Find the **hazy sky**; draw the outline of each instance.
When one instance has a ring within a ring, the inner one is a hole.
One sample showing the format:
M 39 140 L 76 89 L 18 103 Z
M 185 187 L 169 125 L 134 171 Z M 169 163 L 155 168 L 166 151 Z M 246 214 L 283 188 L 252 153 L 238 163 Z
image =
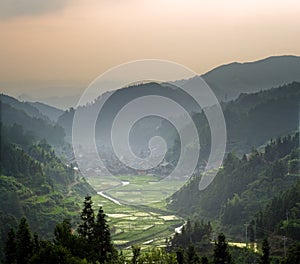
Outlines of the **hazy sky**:
M 199 73 L 203 73 L 219 65 L 235 61 L 252 61 L 273 55 L 288 54 L 300 55 L 300 0 L 294 0 L 178 0 L 25 0 L 0 0 L 0 83 L 16 83 L 20 86 L 13 93 L 23 92 L 26 87 L 18 84 L 34 81 L 74 80 L 88 83 L 104 71 L 113 66 L 132 60 L 148 58 L 155 58 L 171 60 L 185 65 Z M 1 89 L 8 87 L 2 85 Z

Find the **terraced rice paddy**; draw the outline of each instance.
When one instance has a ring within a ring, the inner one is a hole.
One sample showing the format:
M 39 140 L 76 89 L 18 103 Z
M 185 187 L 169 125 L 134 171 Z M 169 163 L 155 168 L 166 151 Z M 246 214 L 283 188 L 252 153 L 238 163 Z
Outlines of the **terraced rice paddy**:
M 173 214 L 173 212 L 167 209 L 165 201 L 162 201 L 146 205 L 129 205 L 116 202 L 98 194 L 98 195 L 93 196 L 94 207 L 102 206 L 108 217 L 108 222 L 111 228 L 113 241 L 116 246 L 124 249 L 129 248 L 133 245 L 137 244 L 142 247 L 157 246 L 164 246 L 166 238 L 168 238 L 174 234 L 174 229 L 183 223 L 184 220 Z M 138 180 L 141 186 L 145 184 L 145 180 L 149 180 L 149 177 L 144 177 L 136 178 L 134 182 L 132 176 L 122 176 L 122 180 L 131 183 L 124 187 L 136 184 Z M 90 184 L 95 188 L 95 186 L 100 186 L 100 184 L 95 177 L 94 179 L 89 179 Z M 147 195 L 143 194 L 143 199 L 147 199 Z M 105 194 L 110 195 L 110 192 L 105 192 Z M 151 178 L 152 182 L 155 179 Z

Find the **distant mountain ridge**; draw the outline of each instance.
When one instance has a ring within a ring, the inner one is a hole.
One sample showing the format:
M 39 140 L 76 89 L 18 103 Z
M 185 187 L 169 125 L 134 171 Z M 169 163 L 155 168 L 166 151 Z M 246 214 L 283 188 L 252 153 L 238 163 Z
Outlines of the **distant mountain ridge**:
M 219 101 L 229 101 L 237 98 L 242 93 L 252 93 L 290 83 L 296 81 L 300 82 L 300 56 L 295 56 L 288 55 L 284 56 L 272 56 L 258 61 L 241 63 L 236 62 L 219 66 L 204 74 L 184 81 L 184 80 L 173 82 L 181 87 L 186 88 L 195 85 L 195 80 L 200 77 L 205 80 L 215 94 Z
M 50 121 L 49 117 L 41 112 L 35 107 L 28 102 L 23 102 L 16 99 L 10 96 L 3 94 L 2 95 L 1 93 L 0 98 L 1 103 L 8 104 L 14 108 L 20 110 L 24 112 L 29 116 L 34 118 L 41 119 L 47 122 L 51 122 Z
M 288 55 L 283 55 L 281 56 L 273 56 L 250 62 L 235 62 L 218 66 L 208 72 L 198 75 L 193 78 L 185 80 L 180 80 L 172 81 L 172 83 L 181 87 L 184 85 L 187 86 L 197 78 L 202 77 L 208 84 L 214 92 L 220 101 L 229 101 L 238 97 L 240 93 L 251 93 L 275 87 L 296 81 L 300 81 L 300 56 Z M 75 107 L 80 97 L 79 91 L 83 91 L 84 86 L 81 86 L 81 88 L 76 90 L 76 95 L 72 94 L 59 95 L 57 92 L 50 95 L 37 97 L 32 94 L 25 94 L 19 96 L 26 101 L 41 101 L 49 105 L 63 109 L 67 109 L 71 106 Z

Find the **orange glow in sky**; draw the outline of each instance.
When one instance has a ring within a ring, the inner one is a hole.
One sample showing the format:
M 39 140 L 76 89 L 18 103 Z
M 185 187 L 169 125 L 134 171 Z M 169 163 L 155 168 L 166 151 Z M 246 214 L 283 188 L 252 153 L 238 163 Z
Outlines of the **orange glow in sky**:
M 28 80 L 85 80 L 90 81 L 102 72 L 113 66 L 132 60 L 141 59 L 164 59 L 174 61 L 185 65 L 198 73 L 203 73 L 219 65 L 235 61 L 252 61 L 273 55 L 288 54 L 300 55 L 300 2 L 295 0 L 277 1 L 267 0 L 263 1 L 219 0 L 204 1 L 196 0 L 98 0 L 69 0 L 61 1 L 58 6 L 51 6 L 50 0 L 41 1 L 49 4 L 42 7 L 30 6 L 32 0 L 24 1 L 28 5 L 21 7 L 9 6 L 10 0 L 2 0 L 0 6 L 0 81 L 4 82 Z

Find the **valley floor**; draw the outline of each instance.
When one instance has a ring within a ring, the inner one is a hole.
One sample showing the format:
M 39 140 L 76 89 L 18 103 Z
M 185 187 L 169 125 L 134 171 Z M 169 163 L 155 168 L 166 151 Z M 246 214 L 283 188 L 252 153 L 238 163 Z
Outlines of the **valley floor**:
M 160 247 L 164 247 L 166 239 L 173 235 L 177 227 L 181 226 L 184 222 L 182 218 L 176 215 L 170 210 L 166 208 L 166 202 L 162 201 L 145 205 L 132 205 L 125 204 L 118 200 L 112 197 L 106 192 L 101 191 L 92 197 L 95 207 L 102 206 L 108 217 L 108 222 L 111 228 L 113 241 L 116 246 L 121 249 L 131 249 L 131 245 L 140 245 L 142 249 L 150 246 Z M 89 181 L 92 186 L 98 186 L 93 178 L 93 182 Z M 125 185 L 128 185 L 127 180 Z

